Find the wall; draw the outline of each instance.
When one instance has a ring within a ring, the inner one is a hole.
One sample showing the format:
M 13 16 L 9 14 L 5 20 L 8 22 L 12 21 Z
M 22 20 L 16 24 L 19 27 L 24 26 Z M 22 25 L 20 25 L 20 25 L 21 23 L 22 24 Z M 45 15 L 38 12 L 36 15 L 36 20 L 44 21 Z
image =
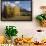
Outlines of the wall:
M 32 6 L 33 5 L 33 8 L 32 11 L 34 12 L 32 13 L 32 17 L 33 18 L 32 21 L 0 21 L 0 35 L 5 33 L 4 32 L 5 30 L 4 30 L 6 25 L 13 25 L 16 26 L 17 30 L 19 31 L 18 36 L 21 36 L 23 34 L 24 36 L 28 36 L 28 37 L 31 36 L 35 34 L 37 36 L 39 37 L 42 38 L 42 36 L 45 36 L 46 34 L 45 33 L 46 33 L 46 28 L 43 27 L 40 27 L 35 19 L 36 15 L 41 14 L 42 13 L 40 9 L 40 6 L 42 6 L 42 5 L 46 5 L 46 0 L 33 0 Z M 43 32 L 42 33 L 38 33 L 36 32 L 37 29 L 41 29 L 44 30 L 44 33 L 45 35 L 43 35 Z M 37 34 L 37 35 L 36 34 Z M 40 35 L 40 36 L 39 36 Z M 42 36 L 41 35 L 42 35 Z

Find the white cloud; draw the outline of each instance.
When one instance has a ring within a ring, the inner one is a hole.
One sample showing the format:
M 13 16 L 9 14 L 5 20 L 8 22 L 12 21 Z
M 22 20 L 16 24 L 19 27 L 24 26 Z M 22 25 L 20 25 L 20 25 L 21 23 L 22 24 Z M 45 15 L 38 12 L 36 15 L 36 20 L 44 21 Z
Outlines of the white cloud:
M 7 3 L 6 1 L 2 3 L 4 4 L 2 5 L 9 5 L 10 4 L 9 0 Z
M 27 9 L 30 11 L 31 11 L 31 8 Z
M 17 6 L 13 3 L 11 3 L 10 6 L 12 7 Z
M 15 1 L 15 4 L 19 4 L 21 2 L 19 1 Z
M 31 11 L 31 8 L 28 8 L 28 11 Z

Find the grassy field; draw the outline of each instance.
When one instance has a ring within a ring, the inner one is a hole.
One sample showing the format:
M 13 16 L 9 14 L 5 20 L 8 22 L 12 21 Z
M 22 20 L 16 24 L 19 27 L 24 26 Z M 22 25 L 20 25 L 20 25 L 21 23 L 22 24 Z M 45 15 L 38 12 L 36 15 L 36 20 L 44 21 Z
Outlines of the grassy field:
M 2 20 L 31 20 L 32 17 L 30 16 L 15 16 L 13 17 L 8 18 L 4 19 L 6 18 L 2 17 Z

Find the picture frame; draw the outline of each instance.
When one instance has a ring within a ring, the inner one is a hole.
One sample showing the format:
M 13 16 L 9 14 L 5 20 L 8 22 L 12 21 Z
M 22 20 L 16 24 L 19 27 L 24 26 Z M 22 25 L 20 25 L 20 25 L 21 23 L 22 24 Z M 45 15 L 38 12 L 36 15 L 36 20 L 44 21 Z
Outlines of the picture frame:
M 32 0 L 2 0 L 1 3 L 1 21 L 32 21 Z

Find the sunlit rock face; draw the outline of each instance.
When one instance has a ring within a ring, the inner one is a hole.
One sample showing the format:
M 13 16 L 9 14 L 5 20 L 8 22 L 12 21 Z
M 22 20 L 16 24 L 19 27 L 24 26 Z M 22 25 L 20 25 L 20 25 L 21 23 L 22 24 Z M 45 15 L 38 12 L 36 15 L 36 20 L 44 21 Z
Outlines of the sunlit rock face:
M 20 7 L 15 4 L 16 3 L 7 2 L 3 2 L 2 5 L 2 10 L 5 17 L 7 17 L 18 16 L 20 15 Z
M 15 4 L 16 3 L 12 3 L 10 4 L 11 10 L 14 12 L 12 12 L 14 16 L 19 16 L 20 14 L 20 7 Z

